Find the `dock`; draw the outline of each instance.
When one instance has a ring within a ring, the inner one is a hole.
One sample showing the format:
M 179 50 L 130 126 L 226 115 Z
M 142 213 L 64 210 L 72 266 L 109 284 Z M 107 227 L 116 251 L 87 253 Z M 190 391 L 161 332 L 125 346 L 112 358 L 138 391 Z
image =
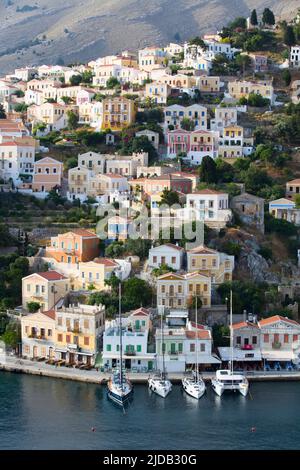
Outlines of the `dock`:
M 77 381 L 96 384 L 101 384 L 105 385 L 111 374 L 107 372 L 101 372 L 94 369 L 89 371 L 73 368 L 69 368 L 62 366 L 55 367 L 55 366 L 39 362 L 15 358 L 16 357 L 7 357 L 4 361 L 0 362 L 0 371 L 5 371 L 14 373 L 27 374 L 38 376 Z M 246 376 L 250 382 L 277 381 L 300 381 L 300 370 L 298 371 L 264 371 L 246 372 Z M 130 381 L 135 384 L 146 384 L 150 373 L 127 372 L 127 376 Z M 168 377 L 173 384 L 180 383 L 185 374 L 179 373 L 169 373 Z M 214 372 L 202 372 L 202 379 L 207 382 L 214 376 Z

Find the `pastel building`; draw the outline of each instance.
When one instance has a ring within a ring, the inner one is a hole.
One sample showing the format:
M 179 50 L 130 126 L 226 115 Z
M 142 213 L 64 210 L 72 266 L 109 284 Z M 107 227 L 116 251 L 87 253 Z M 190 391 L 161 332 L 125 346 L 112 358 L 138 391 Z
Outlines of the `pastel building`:
M 182 274 L 176 273 L 169 273 L 161 275 L 157 279 L 157 304 L 158 308 L 166 307 L 167 308 L 187 308 L 190 306 L 194 296 L 200 296 L 202 303 L 205 307 L 210 307 L 211 303 L 211 277 L 195 272 L 193 273 Z
M 55 304 L 69 292 L 70 288 L 69 280 L 61 274 L 55 271 L 49 271 L 45 272 L 41 272 L 32 274 L 23 278 L 22 281 L 22 304 L 24 309 L 27 310 L 27 304 L 31 302 L 39 303 L 41 311 L 47 311 L 52 309 Z
M 50 246 L 47 247 L 46 252 L 46 256 L 51 258 L 52 257 L 59 262 L 72 264 L 74 263 L 91 261 L 99 255 L 99 239 L 95 233 L 85 229 L 75 229 L 75 230 L 62 234 L 60 234 L 56 237 L 51 237 Z
M 187 251 L 187 272 L 200 272 L 210 276 L 213 284 L 221 284 L 232 280 L 232 275 L 234 268 L 234 257 L 227 254 L 216 251 L 205 246 L 200 246 L 191 250 Z
M 181 269 L 183 265 L 184 253 L 184 249 L 176 245 L 169 243 L 167 243 L 156 247 L 152 247 L 149 251 L 148 262 L 148 266 L 151 268 L 158 268 L 162 266 L 162 265 L 166 265 L 173 269 L 177 271 Z
M 37 359 L 38 358 L 50 359 L 54 358 L 55 342 L 55 312 L 53 308 L 52 310 L 25 315 L 21 316 L 21 327 L 22 349 L 22 357 Z
M 176 129 L 181 129 L 181 124 L 183 119 L 188 119 L 194 122 L 195 129 L 207 130 L 207 108 L 198 104 L 193 105 L 189 106 L 174 105 L 168 106 L 164 109 L 164 123 L 166 127 L 172 126 Z
M 54 188 L 61 187 L 63 175 L 63 164 L 60 162 L 50 157 L 45 157 L 40 160 L 36 161 L 33 166 L 34 168 L 32 183 L 32 190 L 35 192 L 48 192 Z

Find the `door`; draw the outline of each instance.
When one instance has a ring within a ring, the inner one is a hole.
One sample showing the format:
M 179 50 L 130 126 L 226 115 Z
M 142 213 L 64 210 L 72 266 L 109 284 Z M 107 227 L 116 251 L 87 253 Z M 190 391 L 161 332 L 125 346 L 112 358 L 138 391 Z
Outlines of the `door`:
M 148 361 L 148 371 L 152 371 L 153 369 L 153 361 Z
M 171 343 L 171 352 L 172 356 L 174 354 L 176 354 L 176 344 L 175 343 Z
M 33 349 L 33 356 L 34 358 L 38 357 L 38 350 L 37 346 L 34 346 Z
M 135 323 L 135 328 L 136 330 L 140 330 L 140 326 L 141 328 L 140 324 L 140 320 L 136 320 Z

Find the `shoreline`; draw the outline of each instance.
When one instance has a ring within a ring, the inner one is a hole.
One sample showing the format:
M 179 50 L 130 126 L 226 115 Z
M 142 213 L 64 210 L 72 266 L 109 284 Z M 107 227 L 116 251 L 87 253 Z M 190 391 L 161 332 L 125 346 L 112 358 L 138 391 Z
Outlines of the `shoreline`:
M 0 371 L 9 372 L 17 374 L 25 374 L 53 378 L 90 383 L 101 385 L 105 385 L 111 374 L 109 373 L 97 372 L 96 370 L 86 371 L 61 367 L 57 368 L 41 363 L 30 363 L 30 361 L 25 361 L 21 364 L 14 360 L 10 359 L 5 363 L 0 363 Z M 250 382 L 259 382 L 278 381 L 282 382 L 295 381 L 300 381 L 300 371 L 290 372 L 281 371 L 279 372 L 249 373 L 245 375 Z M 135 384 L 146 384 L 150 373 L 128 373 L 127 376 L 130 381 Z M 179 373 L 169 373 L 167 377 L 175 384 L 180 383 L 185 374 Z M 213 372 L 206 372 L 202 374 L 202 379 L 206 382 L 210 380 L 214 374 Z

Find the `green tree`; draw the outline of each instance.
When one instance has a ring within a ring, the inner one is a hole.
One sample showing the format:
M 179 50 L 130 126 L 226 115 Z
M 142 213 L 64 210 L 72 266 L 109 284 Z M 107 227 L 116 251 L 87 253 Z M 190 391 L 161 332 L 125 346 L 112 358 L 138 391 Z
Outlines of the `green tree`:
M 292 76 L 291 78 L 291 73 L 289 69 L 284 69 L 282 72 L 282 77 L 287 87 L 288 86 L 291 84 Z
M 265 8 L 263 12 L 262 19 L 263 24 L 268 25 L 275 25 L 275 17 L 273 12 L 269 8 Z
M 80 85 L 80 84 L 82 81 L 82 75 L 78 74 L 75 74 L 70 77 L 69 81 L 72 86 L 76 86 Z
M 77 128 L 78 123 L 79 119 L 78 114 L 71 110 L 70 109 L 67 113 L 68 123 L 68 128 L 71 130 L 73 130 Z
M 295 45 L 296 43 L 296 38 L 293 26 L 289 25 L 288 24 L 284 31 L 283 40 L 286 45 L 290 47 Z
M 195 37 L 189 41 L 189 45 L 195 45 L 200 47 L 205 50 L 207 49 L 207 45 L 205 43 L 203 39 L 198 36 Z
M 201 164 L 199 168 L 200 181 L 202 182 L 209 183 L 217 183 L 218 181 L 218 174 L 216 162 L 209 156 L 204 156 L 202 160 Z
M 145 281 L 141 279 L 133 277 L 127 280 L 123 283 L 122 296 L 122 303 L 124 303 L 124 307 L 128 310 L 134 309 L 142 306 L 146 307 L 152 304 L 153 291 L 150 285 Z
M 192 120 L 186 117 L 184 117 L 181 122 L 181 128 L 188 131 L 193 131 L 195 128 L 195 122 Z
M 6 119 L 6 114 L 3 106 L 0 102 L 0 119 Z
M 250 68 L 251 64 L 251 59 L 248 55 L 244 54 L 240 54 L 236 56 L 235 61 L 239 69 L 245 74 L 245 71 Z
M 256 26 L 258 25 L 258 21 L 256 9 L 253 9 L 251 13 L 250 20 L 251 25 Z
M 82 82 L 85 83 L 89 84 L 92 83 L 93 79 L 93 72 L 90 70 L 86 70 L 88 71 L 84 71 L 81 75 L 82 75 Z
M 21 325 L 16 322 L 11 322 L 7 325 L 5 333 L 4 333 L 1 338 L 3 342 L 4 340 L 5 345 L 15 350 L 16 350 L 18 346 L 21 342 Z
M 67 96 L 62 96 L 61 99 L 66 105 L 70 104 L 72 102 L 72 98 L 71 98 Z
M 170 206 L 171 206 L 174 204 L 179 204 L 179 196 L 177 192 L 165 188 L 162 193 L 161 198 L 161 200 L 159 204 L 161 206 L 164 204 Z
M 41 307 L 39 303 L 34 301 L 32 302 L 28 302 L 27 304 L 27 308 L 29 313 L 33 313 L 37 312 L 40 308 Z
M 106 88 L 111 89 L 116 88 L 120 86 L 120 82 L 115 77 L 111 77 L 107 80 L 106 84 Z

